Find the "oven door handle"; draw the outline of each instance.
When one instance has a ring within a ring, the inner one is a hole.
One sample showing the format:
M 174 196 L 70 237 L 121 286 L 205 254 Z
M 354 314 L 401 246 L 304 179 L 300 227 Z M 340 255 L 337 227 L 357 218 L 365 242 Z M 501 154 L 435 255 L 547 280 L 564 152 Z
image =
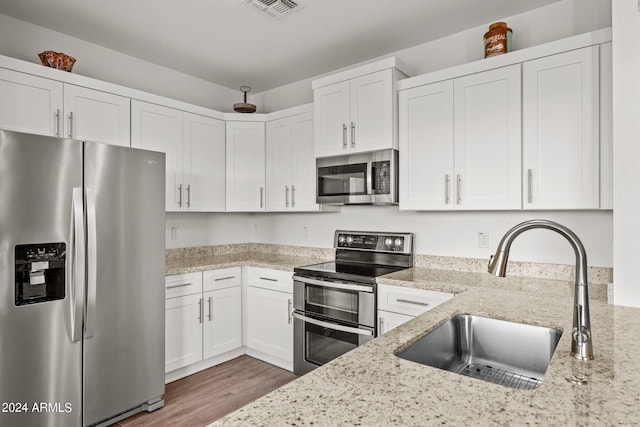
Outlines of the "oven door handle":
M 360 335 L 373 336 L 373 332 L 369 330 L 362 329 L 344 326 L 333 323 L 323 321 L 307 317 L 298 313 L 294 311 L 293 316 L 295 318 L 314 325 L 344 332 L 357 334 Z
M 354 291 L 363 292 L 373 293 L 373 289 L 372 287 L 357 285 L 340 283 L 328 281 L 313 279 L 294 275 L 293 277 L 294 281 L 298 281 L 303 283 L 320 286 L 338 289 Z

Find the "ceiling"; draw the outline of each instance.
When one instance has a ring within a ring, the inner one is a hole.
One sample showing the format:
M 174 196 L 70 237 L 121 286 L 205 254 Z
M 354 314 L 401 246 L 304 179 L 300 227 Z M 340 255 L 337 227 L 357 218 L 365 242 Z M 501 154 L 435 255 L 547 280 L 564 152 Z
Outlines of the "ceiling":
M 299 7 L 277 21 L 247 5 L 246 0 L 54 0 L 0 0 L 0 13 L 78 38 L 234 89 L 242 85 L 250 85 L 255 93 L 318 75 L 510 16 L 553 3 L 559 0 L 297 0 Z

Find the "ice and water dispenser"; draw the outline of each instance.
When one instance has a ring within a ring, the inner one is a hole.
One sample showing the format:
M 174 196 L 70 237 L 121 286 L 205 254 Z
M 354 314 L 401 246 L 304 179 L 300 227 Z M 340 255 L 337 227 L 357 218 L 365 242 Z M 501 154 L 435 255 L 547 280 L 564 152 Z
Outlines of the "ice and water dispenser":
M 65 270 L 66 248 L 65 243 L 44 243 L 40 244 L 15 245 L 15 305 L 19 306 L 61 299 L 65 299 Z

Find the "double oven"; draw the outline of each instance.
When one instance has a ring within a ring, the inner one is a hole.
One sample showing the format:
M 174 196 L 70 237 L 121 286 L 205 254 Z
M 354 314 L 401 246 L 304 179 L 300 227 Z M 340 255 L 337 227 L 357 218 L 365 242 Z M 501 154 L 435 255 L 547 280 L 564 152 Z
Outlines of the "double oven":
M 376 278 L 380 276 L 411 267 L 413 262 L 411 233 L 367 232 L 336 231 L 334 242 L 336 253 L 335 261 L 299 267 L 294 270 L 294 374 L 301 375 L 308 372 L 371 340 L 377 335 L 376 322 L 377 295 Z

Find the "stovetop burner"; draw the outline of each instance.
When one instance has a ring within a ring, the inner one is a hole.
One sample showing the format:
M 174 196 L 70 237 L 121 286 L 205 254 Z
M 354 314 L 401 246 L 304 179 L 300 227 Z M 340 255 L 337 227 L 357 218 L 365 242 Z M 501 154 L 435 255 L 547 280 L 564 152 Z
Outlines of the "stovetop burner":
M 370 232 L 352 232 L 339 230 L 335 232 L 334 245 L 336 249 L 336 260 L 332 261 L 305 266 L 294 269 L 295 274 L 323 278 L 338 280 L 374 283 L 378 277 L 411 267 L 413 263 L 412 233 Z
M 375 265 L 360 263 L 354 263 L 332 261 L 295 268 L 296 274 L 306 274 L 314 276 L 318 276 L 334 278 L 356 279 L 359 281 L 375 281 L 375 278 L 398 271 L 405 269 L 406 267 Z

